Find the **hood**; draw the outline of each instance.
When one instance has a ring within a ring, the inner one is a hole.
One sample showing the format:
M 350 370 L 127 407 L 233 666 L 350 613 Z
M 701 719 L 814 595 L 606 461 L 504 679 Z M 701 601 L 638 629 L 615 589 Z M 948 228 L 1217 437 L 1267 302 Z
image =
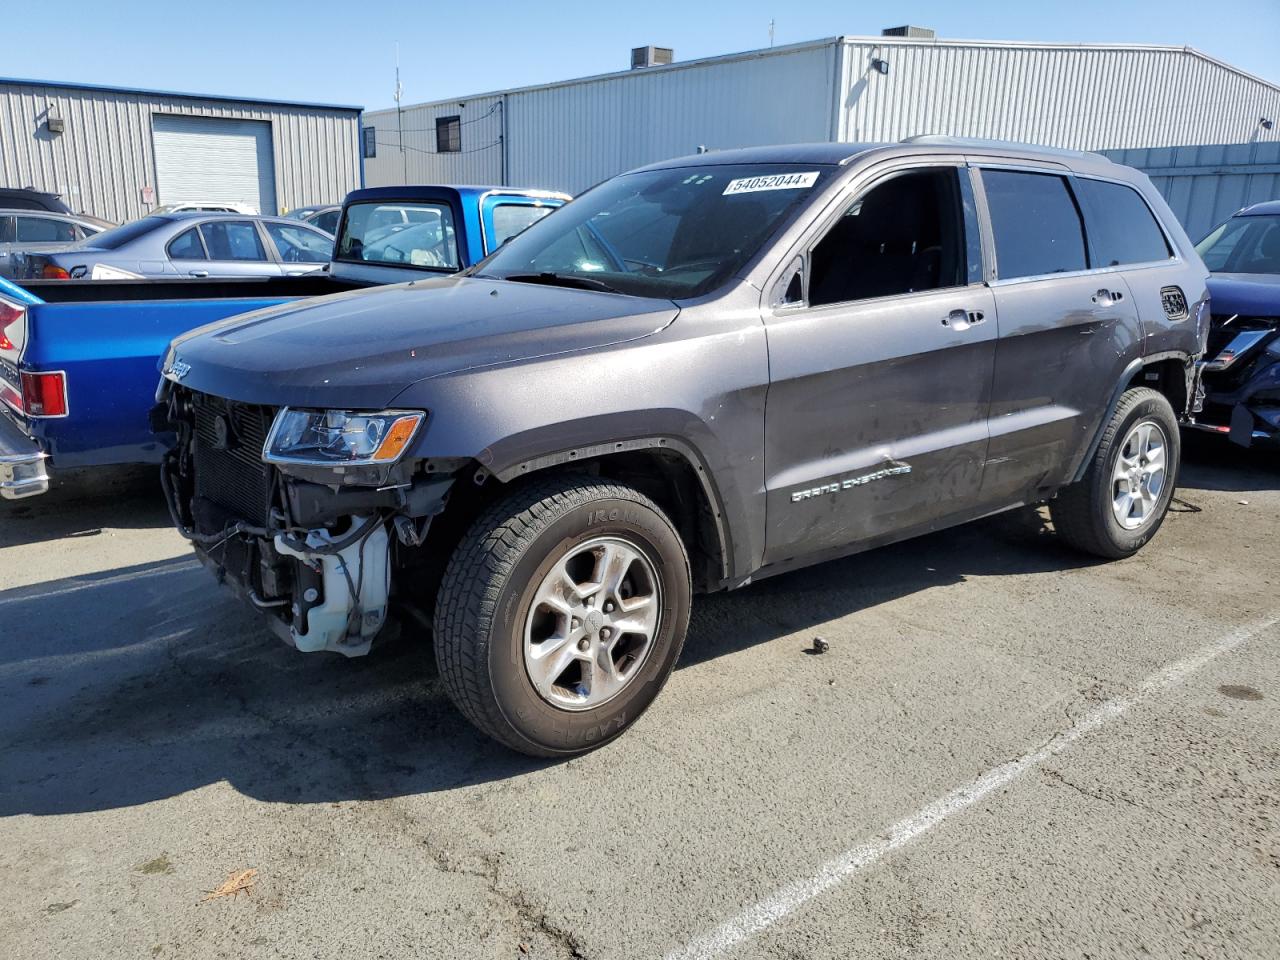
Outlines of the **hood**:
M 672 301 L 503 281 L 453 277 L 370 289 L 301 301 L 237 316 L 198 329 L 175 340 L 165 361 L 165 374 L 182 371 L 179 383 L 196 390 L 250 403 L 371 409 L 388 406 L 394 397 L 415 382 L 456 372 L 616 344 L 653 334 L 673 321 L 679 309 Z
M 1280 274 L 1269 274 L 1213 273 L 1208 280 L 1213 315 L 1221 316 L 1240 315 L 1263 317 L 1280 317 Z

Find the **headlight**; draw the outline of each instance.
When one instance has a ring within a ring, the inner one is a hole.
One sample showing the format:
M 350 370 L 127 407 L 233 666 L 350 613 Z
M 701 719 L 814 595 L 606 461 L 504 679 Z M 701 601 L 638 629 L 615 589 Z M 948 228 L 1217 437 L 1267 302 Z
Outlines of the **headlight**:
M 362 465 L 395 463 L 405 451 L 425 418 L 425 413 L 410 411 L 384 411 L 373 413 L 342 410 L 302 410 L 285 407 L 278 412 L 264 447 L 263 458 L 269 462 L 321 465 Z

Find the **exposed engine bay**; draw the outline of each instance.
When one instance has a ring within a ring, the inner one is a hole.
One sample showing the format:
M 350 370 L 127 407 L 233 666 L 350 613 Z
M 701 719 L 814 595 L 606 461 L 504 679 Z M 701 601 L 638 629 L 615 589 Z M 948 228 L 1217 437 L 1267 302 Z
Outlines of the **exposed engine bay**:
M 1212 319 L 1206 361 L 1203 366 L 1203 383 L 1206 394 L 1204 409 L 1193 424 L 1196 428 L 1226 435 L 1235 443 L 1246 447 L 1258 442 L 1280 442 L 1280 318 L 1215 314 Z
M 432 518 L 441 513 L 454 478 L 418 472 L 413 464 L 331 465 L 266 463 L 263 450 L 279 410 L 198 393 L 165 381 L 152 416 L 154 428 L 176 432 L 177 441 L 162 466 L 162 485 L 176 527 L 191 541 L 200 560 L 219 580 L 266 615 L 274 632 L 302 652 L 330 651 L 350 657 L 365 655 L 388 627 L 394 589 L 392 574 L 397 550 L 420 547 Z

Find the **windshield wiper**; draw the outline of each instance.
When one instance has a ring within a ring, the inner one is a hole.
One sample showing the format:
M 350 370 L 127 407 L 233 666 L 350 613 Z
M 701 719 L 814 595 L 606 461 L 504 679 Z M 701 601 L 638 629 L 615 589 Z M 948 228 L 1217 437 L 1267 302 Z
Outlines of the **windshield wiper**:
M 518 274 L 499 277 L 501 279 L 513 282 L 529 283 L 551 285 L 613 293 L 622 293 L 619 289 L 595 278 L 559 274 L 552 272 L 543 272 L 535 274 Z

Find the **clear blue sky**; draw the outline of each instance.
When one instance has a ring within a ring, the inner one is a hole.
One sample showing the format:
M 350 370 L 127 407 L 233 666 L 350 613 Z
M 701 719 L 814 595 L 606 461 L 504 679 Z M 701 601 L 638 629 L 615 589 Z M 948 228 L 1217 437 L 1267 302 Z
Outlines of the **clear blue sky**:
M 375 109 L 392 105 L 395 42 L 399 42 L 406 104 L 625 69 L 630 47 L 651 43 L 675 48 L 677 59 L 685 60 L 768 46 L 768 21 L 776 20 L 775 43 L 783 44 L 843 34 L 872 36 L 885 27 L 909 22 L 934 28 L 940 37 L 1060 41 L 1106 41 L 1189 45 L 1271 81 L 1280 83 L 1280 0 L 1074 0 L 903 2 L 899 0 L 785 0 L 740 0 L 731 4 L 665 0 L 558 2 L 554 0 L 384 3 L 215 0 L 199 4 L 157 0 L 66 0 L 7 19 L 0 75 L 284 99 L 347 103 Z

